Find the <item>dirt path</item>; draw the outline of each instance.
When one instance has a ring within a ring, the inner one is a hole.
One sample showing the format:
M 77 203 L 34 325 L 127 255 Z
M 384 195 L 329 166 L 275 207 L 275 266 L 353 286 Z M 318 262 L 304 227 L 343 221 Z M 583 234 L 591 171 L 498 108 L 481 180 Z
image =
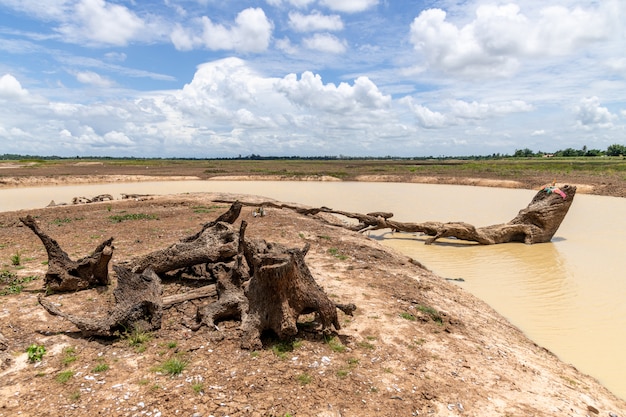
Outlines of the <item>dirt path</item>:
M 193 317 L 198 300 L 167 310 L 161 329 L 142 342 L 129 338 L 110 340 L 85 340 L 69 322 L 47 315 L 35 300 L 41 288 L 41 278 L 24 284 L 22 292 L 0 296 L 0 332 L 7 340 L 0 377 L 0 416 L 74 416 L 97 415 L 122 416 L 426 416 L 626 416 L 626 405 L 595 381 L 529 340 L 490 307 L 463 290 L 366 237 L 284 210 L 268 210 L 265 217 L 254 217 L 250 208 L 244 208 L 241 217 L 249 223 L 246 235 L 297 247 L 312 245 L 306 259 L 312 274 L 334 301 L 355 303 L 358 307 L 354 317 L 340 315 L 342 328 L 333 340 L 325 340 L 308 325 L 310 317 L 301 317 L 302 329 L 294 343 L 283 344 L 267 339 L 265 349 L 254 352 L 239 349 L 237 322 L 222 322 L 218 332 L 204 328 L 194 333 L 181 324 L 184 317 Z M 146 201 L 118 201 L 5 213 L 0 213 L 0 269 L 21 278 L 44 275 L 46 255 L 41 242 L 16 219 L 27 214 L 33 215 L 74 259 L 85 255 L 104 239 L 115 236 L 115 263 L 171 244 L 221 214 L 227 207 L 212 201 L 226 196 L 204 194 L 154 198 Z M 110 287 L 51 297 L 54 302 L 85 315 L 105 311 L 112 298 Z M 30 344 L 42 344 L 47 350 L 41 362 L 29 363 L 25 352 Z M 175 357 L 185 364 L 182 374 L 171 376 L 164 369 L 164 364 Z M 165 286 L 167 294 L 185 290 L 173 284 Z M 20 266 L 13 266 L 10 261 L 19 252 Z M 255 197 L 237 196 L 250 202 Z

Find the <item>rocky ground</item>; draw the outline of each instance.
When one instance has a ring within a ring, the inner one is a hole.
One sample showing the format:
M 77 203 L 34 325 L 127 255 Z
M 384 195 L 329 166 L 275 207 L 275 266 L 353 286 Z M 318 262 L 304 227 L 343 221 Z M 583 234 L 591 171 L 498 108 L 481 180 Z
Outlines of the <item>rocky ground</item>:
M 245 207 L 240 217 L 249 223 L 246 235 L 295 247 L 312 246 L 306 259 L 313 276 L 334 301 L 358 305 L 353 318 L 339 313 L 342 327 L 331 339 L 316 332 L 313 317 L 301 316 L 301 330 L 294 341 L 282 342 L 267 338 L 263 350 L 249 351 L 240 349 L 238 322 L 222 322 L 217 330 L 204 327 L 193 333 L 182 322 L 194 315 L 197 306 L 210 300 L 188 302 L 166 310 L 161 330 L 148 334 L 127 334 L 111 340 L 83 338 L 71 323 L 46 313 L 38 303 L 47 257 L 41 241 L 17 219 L 30 213 L 73 259 L 88 255 L 101 241 L 114 236 L 114 264 L 167 246 L 196 231 L 229 207 L 214 201 L 225 196 L 204 194 L 108 202 L 0 213 L 0 311 L 0 352 L 3 362 L 0 371 L 0 416 L 74 416 L 97 415 L 120 416 L 427 416 L 626 416 L 626 405 L 598 383 L 529 340 L 490 307 L 462 289 L 421 267 L 419 263 L 395 252 L 366 237 L 287 210 L 267 209 L 265 217 L 254 217 L 250 207 Z M 112 301 L 112 286 L 50 297 L 58 306 L 84 314 L 105 314 Z M 32 344 L 46 347 L 40 361 L 29 362 L 27 352 Z M 168 283 L 166 293 L 184 292 L 182 284 Z M 243 200 L 255 202 L 251 196 L 226 196 Z

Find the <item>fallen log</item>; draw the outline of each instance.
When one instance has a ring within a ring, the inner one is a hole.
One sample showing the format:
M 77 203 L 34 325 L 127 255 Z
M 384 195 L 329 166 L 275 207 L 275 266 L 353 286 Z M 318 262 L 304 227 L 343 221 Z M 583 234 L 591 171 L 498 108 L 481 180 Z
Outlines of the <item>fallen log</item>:
M 550 241 L 562 223 L 573 201 L 576 191 L 576 186 L 564 185 L 558 188 L 554 183 L 543 187 L 537 193 L 527 207 L 521 210 L 516 217 L 507 223 L 477 228 L 470 224 L 463 222 L 438 222 L 408 223 L 391 220 L 393 213 L 376 212 L 365 214 L 334 210 L 326 207 L 314 208 L 306 208 L 285 204 L 278 204 L 273 202 L 243 203 L 247 205 L 289 209 L 305 215 L 316 215 L 320 213 L 338 214 L 359 221 L 354 224 L 335 222 L 330 224 L 361 232 L 384 229 L 410 233 L 422 233 L 431 237 L 424 243 L 431 244 L 440 238 L 452 237 L 462 240 L 475 242 L 486 245 L 514 242 L 522 242 L 528 244 L 544 243 Z
M 48 268 L 44 280 L 44 287 L 49 292 L 58 292 L 77 291 L 97 286 L 108 285 L 110 281 L 108 271 L 108 265 L 113 253 L 112 237 L 98 245 L 92 254 L 76 261 L 71 260 L 68 255 L 60 246 L 57 241 L 42 231 L 37 222 L 31 215 L 19 219 L 22 223 L 31 229 L 41 240 L 48 254 Z

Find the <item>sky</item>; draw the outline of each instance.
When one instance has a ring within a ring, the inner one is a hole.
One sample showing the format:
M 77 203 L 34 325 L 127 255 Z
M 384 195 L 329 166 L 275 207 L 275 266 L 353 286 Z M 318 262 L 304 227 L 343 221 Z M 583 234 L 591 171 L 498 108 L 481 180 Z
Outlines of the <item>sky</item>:
M 249 156 L 454 156 L 512 154 L 518 149 L 549 152 L 565 148 L 605 150 L 611 144 L 626 144 L 626 2 L 622 0 L 521 0 L 509 2 L 477 0 L 126 0 L 0 0 L 0 153 L 49 156 L 175 157 L 207 158 Z

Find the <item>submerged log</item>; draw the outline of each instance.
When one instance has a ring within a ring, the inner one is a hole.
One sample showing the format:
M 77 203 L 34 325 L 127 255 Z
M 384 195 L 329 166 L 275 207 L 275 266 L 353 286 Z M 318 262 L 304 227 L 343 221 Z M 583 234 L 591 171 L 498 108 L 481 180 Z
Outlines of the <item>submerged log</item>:
M 37 297 L 39 302 L 50 314 L 63 317 L 78 327 L 84 337 L 109 337 L 132 330 L 150 331 L 160 328 L 162 315 L 163 304 L 161 295 L 162 291 L 160 278 L 152 271 L 148 269 L 141 274 L 136 274 L 121 266 L 113 266 L 117 276 L 117 287 L 114 291 L 115 305 L 108 314 L 100 318 L 92 318 L 66 313 L 41 294 Z
M 374 212 L 365 214 L 334 210 L 326 207 L 314 208 L 304 208 L 296 206 L 271 202 L 265 202 L 248 205 L 291 209 L 301 214 L 308 215 L 317 215 L 321 213 L 338 214 L 358 221 L 358 224 L 348 224 L 335 221 L 329 222 L 334 225 L 361 232 L 384 229 L 412 233 L 423 233 L 431 237 L 424 243 L 431 244 L 440 238 L 452 237 L 462 240 L 475 242 L 486 245 L 514 242 L 522 242 L 528 244 L 544 243 L 550 241 L 562 223 L 573 201 L 576 191 L 576 186 L 564 185 L 559 188 L 554 183 L 543 187 L 537 193 L 527 207 L 521 210 L 516 217 L 507 223 L 477 228 L 470 224 L 463 222 L 438 222 L 408 223 L 391 220 L 393 213 L 381 212 Z
M 110 282 L 108 270 L 108 264 L 112 257 L 114 248 L 112 244 L 113 238 L 106 240 L 96 247 L 92 254 L 76 261 L 71 260 L 68 255 L 60 246 L 57 241 L 43 232 L 34 218 L 29 215 L 19 219 L 22 223 L 31 229 L 41 240 L 48 254 L 48 268 L 44 280 L 44 286 L 48 292 L 58 292 L 77 291 L 97 286 L 108 285 Z

